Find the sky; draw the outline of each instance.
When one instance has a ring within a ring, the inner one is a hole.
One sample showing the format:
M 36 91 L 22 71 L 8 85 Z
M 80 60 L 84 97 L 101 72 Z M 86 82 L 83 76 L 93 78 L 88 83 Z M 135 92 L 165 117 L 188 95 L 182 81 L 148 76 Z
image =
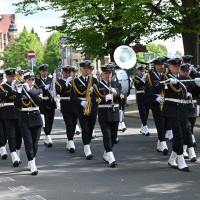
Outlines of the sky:
M 44 43 L 47 39 L 52 33 L 53 32 L 49 32 L 44 28 L 46 27 L 56 25 L 60 25 L 62 20 L 61 21 L 60 17 L 62 13 L 61 12 L 49 11 L 45 11 L 32 15 L 26 16 L 17 13 L 17 24 L 18 32 L 22 31 L 24 26 L 26 26 L 26 29 L 30 32 L 31 29 L 34 28 L 35 32 L 37 32 L 42 42 Z M 161 44 L 166 46 L 168 50 L 168 54 L 169 53 L 173 55 L 177 51 L 183 52 L 184 54 L 183 49 L 182 39 L 180 38 L 176 38 L 173 42 L 171 38 L 165 41 L 157 40 L 152 43 L 159 44 Z M 15 11 L 16 7 L 11 4 L 14 3 L 21 1 L 19 0 L 0 0 L 0 14 L 11 14 L 15 13 Z

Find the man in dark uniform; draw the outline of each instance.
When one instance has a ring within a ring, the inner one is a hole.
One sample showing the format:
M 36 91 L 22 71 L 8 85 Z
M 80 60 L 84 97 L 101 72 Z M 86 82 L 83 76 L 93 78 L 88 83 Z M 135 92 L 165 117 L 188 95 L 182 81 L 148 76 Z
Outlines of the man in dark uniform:
M 192 61 L 193 57 L 192 55 L 186 55 L 182 56 L 183 61 L 182 64 L 188 64 L 190 65 L 189 70 L 189 76 L 193 79 L 197 77 L 200 77 L 200 75 L 197 71 L 197 68 L 194 67 L 194 65 L 192 65 Z M 196 119 L 197 118 L 189 118 L 189 120 L 191 124 L 192 127 L 194 127 L 194 126 Z M 194 134 L 192 134 L 192 139 L 194 146 L 196 146 L 196 142 Z M 197 109 L 199 109 L 199 105 L 197 105 Z M 193 130 L 193 128 L 191 129 Z
M 117 136 L 118 127 L 119 121 L 119 101 L 124 98 L 124 96 L 121 91 L 121 84 L 111 80 L 112 74 L 113 68 L 114 70 L 114 65 L 108 64 L 104 64 L 106 65 L 101 66 L 102 73 L 102 81 L 101 81 L 96 85 L 94 85 L 94 90 L 93 95 L 95 100 L 96 98 L 96 102 L 98 105 L 98 119 L 101 129 L 103 136 L 103 140 L 105 151 L 103 155 L 103 159 L 107 162 L 108 162 L 111 168 L 115 167 L 116 163 L 114 155 L 112 150 L 116 140 Z
M 165 81 L 165 84 L 159 83 L 153 85 L 153 91 L 160 91 L 164 92 L 164 99 L 165 99 L 162 111 L 162 115 L 164 118 L 168 118 L 172 119 L 173 143 L 173 147 L 172 145 L 173 150 L 170 157 L 168 161 L 168 165 L 174 168 L 178 168 L 181 171 L 190 171 L 184 160 L 183 151 L 184 137 L 188 137 L 186 129 L 187 115 L 188 104 L 190 101 L 189 97 L 189 93 L 195 94 L 199 94 L 200 90 L 200 78 L 195 78 L 195 83 L 190 81 L 186 83 L 179 82 L 179 80 L 188 80 L 188 78 L 180 75 L 180 67 L 182 59 L 180 58 L 174 58 L 168 60 L 169 64 L 169 68 L 170 72 L 166 75 L 163 75 L 161 79 Z M 179 163 L 176 163 L 176 159 L 177 161 Z
M 33 72 L 28 72 L 24 74 L 24 82 L 23 84 L 19 84 L 17 88 L 17 95 L 14 103 L 16 107 L 20 110 L 19 113 L 19 122 L 22 132 L 26 154 L 28 159 L 28 166 L 30 169 L 32 175 L 37 175 L 38 171 L 35 162 L 35 158 L 37 153 L 38 147 L 38 142 L 40 137 L 42 126 L 42 120 L 40 115 L 39 108 L 38 106 L 40 101 L 42 100 L 40 94 L 41 94 L 41 90 L 39 90 L 34 87 L 34 83 L 35 77 Z
M 77 78 L 78 67 L 76 66 L 71 66 L 71 71 L 70 75 L 72 78 L 73 80 L 76 76 Z M 75 132 L 75 134 L 79 135 L 81 132 L 78 122 L 77 121 Z
M 153 116 L 157 131 L 158 135 L 157 150 L 158 152 L 162 152 L 165 155 L 169 154 L 168 153 L 168 148 L 166 143 L 165 134 L 165 120 L 162 118 L 161 113 L 163 100 L 163 94 L 158 91 L 153 91 L 152 89 L 154 84 L 159 82 L 162 75 L 164 71 L 164 67 L 165 57 L 158 57 L 151 61 L 153 62 L 155 70 L 154 71 L 154 72 L 148 74 L 147 77 L 145 84 L 145 93 L 150 104 L 150 107 L 152 111 Z
M 145 87 L 146 76 L 147 74 L 145 72 L 146 65 L 140 65 L 135 68 L 138 70 L 138 74 L 133 78 L 134 84 L 136 91 L 136 100 L 138 107 L 139 112 L 141 121 L 142 123 L 140 132 L 145 135 L 147 136 L 150 135 L 147 125 L 147 121 L 149 113 L 149 106 L 145 93 L 144 89 Z
M 73 139 L 75 131 L 76 124 L 77 122 L 76 105 L 70 99 L 71 88 L 72 86 L 71 84 L 72 78 L 70 75 L 72 67 L 68 65 L 62 67 L 62 78 L 61 78 L 55 83 L 56 85 L 56 91 L 60 96 L 60 100 L 61 112 L 63 116 L 64 122 L 65 120 L 66 130 L 67 140 L 66 149 L 73 153 L 75 152 L 75 145 Z
M 90 72 L 91 65 L 91 61 L 85 60 L 80 63 L 80 68 L 81 76 L 74 79 L 72 83 L 73 83 L 73 89 L 70 96 L 72 101 L 74 101 L 77 107 L 77 112 L 80 124 L 82 131 L 82 139 L 84 146 L 84 151 L 86 159 L 90 160 L 93 157 L 91 152 L 90 145 L 90 144 L 92 137 L 93 130 L 96 122 L 97 112 L 97 107 L 92 103 L 91 107 L 91 111 L 89 114 L 89 116 L 85 115 L 83 110 L 86 108 L 90 100 L 92 101 L 90 94 L 93 89 L 92 85 L 97 83 L 97 79 L 93 77 L 89 76 Z M 88 96 L 88 99 L 85 98 Z M 90 84 L 89 86 L 87 85 Z
M 5 126 L 3 118 L 3 103 L 5 99 L 6 96 L 6 92 L 2 86 L 0 85 L 0 156 L 2 160 L 7 159 L 7 153 L 6 149 L 7 137 L 6 133 Z M 4 77 L 4 73 L 0 73 L 0 84 L 3 82 Z
M 188 104 L 187 116 L 186 127 L 186 136 L 184 137 L 184 141 L 183 152 L 184 158 L 188 158 L 192 161 L 190 162 L 196 162 L 196 156 L 193 146 L 194 148 L 194 144 L 192 138 L 193 134 L 194 124 L 195 126 L 196 117 L 198 116 L 199 110 L 198 112 L 199 107 L 197 106 L 197 102 L 195 96 L 195 94 L 192 94 L 188 92 L 188 99 L 190 99 L 190 101 Z M 186 78 L 191 79 L 191 77 L 189 75 L 190 64 L 182 64 L 180 70 L 180 75 L 183 76 L 188 77 Z M 187 152 L 187 148 L 188 148 L 189 154 L 189 156 Z M 187 89 L 187 82 L 185 85 Z
M 14 168 L 15 167 L 19 166 L 20 160 L 20 156 L 19 158 L 22 139 L 21 132 L 18 123 L 18 119 L 19 111 L 14 106 L 14 101 L 15 97 L 16 97 L 14 88 L 16 83 L 15 78 L 15 70 L 14 68 L 10 68 L 5 70 L 6 78 L 7 78 L 7 82 L 3 83 L 2 86 L 3 88 L 6 92 L 6 96 L 2 105 L 3 106 L 2 110 L 5 127 L 8 140 L 9 147 L 13 164 Z
M 50 135 L 51 133 L 54 119 L 56 106 L 56 103 L 53 97 L 52 96 L 52 78 L 51 78 L 47 76 L 48 70 L 48 65 L 46 64 L 42 64 L 42 65 L 38 67 L 40 75 L 40 78 L 36 78 L 35 83 L 35 85 L 37 89 L 41 89 L 43 93 L 43 98 L 39 105 L 40 111 L 44 120 L 43 123 L 43 129 L 45 133 L 45 135 L 44 144 L 48 146 L 46 147 L 52 147 L 52 140 Z

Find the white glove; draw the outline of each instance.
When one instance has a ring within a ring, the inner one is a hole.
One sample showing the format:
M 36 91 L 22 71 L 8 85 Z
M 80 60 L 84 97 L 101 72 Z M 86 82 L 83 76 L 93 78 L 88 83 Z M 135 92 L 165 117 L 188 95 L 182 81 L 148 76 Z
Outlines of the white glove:
M 106 102 L 110 100 L 112 101 L 113 99 L 113 95 L 109 94 L 108 95 L 107 94 L 105 98 Z
M 45 86 L 45 90 L 48 90 L 50 87 L 50 85 L 48 84 L 46 85 Z
M 84 108 L 85 107 L 87 106 L 87 101 L 82 101 L 81 104 Z
M 162 103 L 163 102 L 163 98 L 160 96 L 159 95 L 156 99 L 157 102 Z
M 11 84 L 11 85 L 12 90 L 16 89 L 14 88 L 16 83 L 16 80 L 13 80 Z
M 173 78 L 169 78 L 166 82 L 169 84 L 177 84 L 178 80 Z
M 28 92 L 30 89 L 29 84 L 28 83 L 24 83 L 24 87 Z
M 69 84 L 72 79 L 72 77 L 68 77 L 65 84 L 66 84 L 66 86 L 67 88 Z
M 18 93 L 22 93 L 22 85 L 17 87 L 17 91 Z
M 187 95 L 186 93 L 187 98 L 192 97 L 191 93 L 187 92 Z
M 92 94 L 93 90 L 93 87 L 90 87 L 90 91 Z
M 147 73 L 145 73 L 142 78 L 143 81 L 145 82 L 146 81 Z
M 115 97 L 117 94 L 117 92 L 115 88 L 111 88 L 111 91 Z
M 200 78 L 196 78 L 194 79 L 197 86 L 200 87 Z

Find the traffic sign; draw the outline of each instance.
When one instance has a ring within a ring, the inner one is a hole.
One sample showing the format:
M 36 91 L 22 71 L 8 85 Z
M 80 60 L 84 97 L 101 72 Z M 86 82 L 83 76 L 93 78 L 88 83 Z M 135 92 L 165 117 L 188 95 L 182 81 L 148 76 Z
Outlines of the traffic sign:
M 34 58 L 35 56 L 35 52 L 33 50 L 29 50 L 31 51 L 28 51 L 27 56 L 30 58 Z
M 137 45 L 133 47 L 134 51 L 137 52 L 146 52 L 147 50 L 146 51 L 146 46 L 138 45 Z

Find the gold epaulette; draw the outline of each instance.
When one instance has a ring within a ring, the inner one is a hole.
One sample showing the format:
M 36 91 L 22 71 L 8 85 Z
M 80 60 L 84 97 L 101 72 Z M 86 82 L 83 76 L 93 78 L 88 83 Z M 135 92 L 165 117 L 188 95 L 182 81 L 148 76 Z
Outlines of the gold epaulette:
M 95 90 L 96 95 L 102 98 L 105 98 L 106 95 L 103 95 L 100 93 L 96 84 L 94 84 L 93 86 L 94 88 L 94 92 Z
M 58 83 L 60 82 L 56 81 L 55 84 L 60 87 L 60 93 L 62 89 L 62 86 Z
M 4 92 L 5 92 L 4 88 L 0 85 L 0 89 Z
M 83 95 L 82 96 L 86 94 L 87 90 L 83 91 L 85 92 L 80 92 L 76 86 L 75 81 L 74 83 L 74 79 L 72 82 L 73 88 L 77 94 L 78 92 L 79 95 Z
M 133 80 L 134 82 L 139 83 L 139 82 L 140 81 L 135 78 L 133 78 Z
M 147 81 L 150 87 L 152 87 L 152 83 L 151 78 L 149 72 L 147 75 Z
M 38 89 L 40 89 L 36 83 L 34 83 L 34 86 Z

